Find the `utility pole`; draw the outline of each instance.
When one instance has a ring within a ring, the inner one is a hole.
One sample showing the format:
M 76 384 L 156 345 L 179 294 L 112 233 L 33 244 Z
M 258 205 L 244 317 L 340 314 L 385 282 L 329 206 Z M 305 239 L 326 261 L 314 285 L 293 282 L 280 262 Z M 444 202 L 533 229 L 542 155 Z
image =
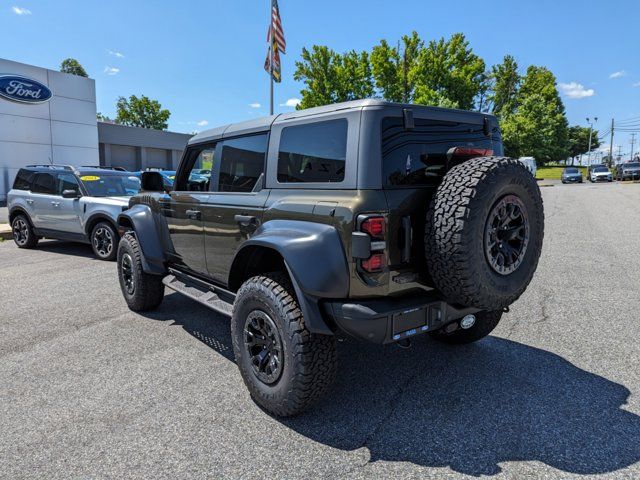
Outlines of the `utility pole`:
M 633 156 L 634 152 L 634 148 L 635 140 L 636 133 L 632 133 L 631 136 L 631 146 L 630 161 L 633 161 L 634 157 Z
M 593 122 L 591 122 L 589 117 L 587 117 L 586 120 L 589 125 L 589 133 L 588 154 L 588 165 L 591 165 L 591 152 L 592 138 L 593 126 Z M 598 118 L 594 116 L 594 121 L 597 122 Z
M 619 145 L 618 148 L 618 160 L 621 160 L 622 154 L 621 149 L 622 151 L 622 145 Z
M 613 149 L 614 129 L 614 120 L 612 117 L 611 126 L 610 140 L 609 159 L 609 166 L 610 168 L 613 164 Z

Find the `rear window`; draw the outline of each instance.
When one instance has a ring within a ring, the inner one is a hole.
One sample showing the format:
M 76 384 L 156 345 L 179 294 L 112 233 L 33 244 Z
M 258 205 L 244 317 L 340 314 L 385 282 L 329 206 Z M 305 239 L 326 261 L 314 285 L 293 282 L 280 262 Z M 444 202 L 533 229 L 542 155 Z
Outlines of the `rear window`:
M 35 176 L 35 172 L 23 169 L 21 169 L 16 176 L 15 181 L 14 179 L 13 189 L 18 190 L 30 190 L 34 176 Z
M 347 144 L 348 121 L 344 119 L 327 121 L 287 127 L 283 128 L 281 135 L 278 158 L 278 182 L 283 183 L 295 182 L 300 183 L 329 183 L 340 182 L 344 181 Z
M 387 117 L 382 120 L 382 157 L 383 179 L 385 186 L 437 186 L 448 169 L 466 159 L 484 154 L 502 155 L 503 151 L 498 129 L 495 127 L 491 137 L 484 136 L 482 124 L 474 124 L 414 118 L 415 129 L 409 130 L 404 128 L 403 118 L 398 117 Z

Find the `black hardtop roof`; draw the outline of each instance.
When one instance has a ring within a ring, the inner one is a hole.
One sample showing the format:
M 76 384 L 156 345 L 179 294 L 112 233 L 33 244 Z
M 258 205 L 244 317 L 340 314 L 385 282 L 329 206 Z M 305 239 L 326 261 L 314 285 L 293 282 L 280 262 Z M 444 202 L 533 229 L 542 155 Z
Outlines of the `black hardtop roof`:
M 108 168 L 100 168 L 99 166 L 91 167 L 77 167 L 69 165 L 60 165 L 56 164 L 50 165 L 45 164 L 41 165 L 28 165 L 22 168 L 26 170 L 33 171 L 39 173 L 54 173 L 67 172 L 86 175 L 87 174 L 103 174 L 124 175 L 132 175 L 133 172 L 116 170 Z
M 430 112 L 450 112 L 458 118 L 462 114 L 471 118 L 476 117 L 485 117 L 494 118 L 494 116 L 487 113 L 412 104 L 395 103 L 377 99 L 363 99 L 298 110 L 294 111 L 221 126 L 203 131 L 190 139 L 188 143 L 193 144 L 219 139 L 224 136 L 249 134 L 268 130 L 274 122 L 306 117 L 347 110 L 362 109 L 367 107 L 396 109 L 401 108 L 410 108 L 420 117 L 424 116 Z

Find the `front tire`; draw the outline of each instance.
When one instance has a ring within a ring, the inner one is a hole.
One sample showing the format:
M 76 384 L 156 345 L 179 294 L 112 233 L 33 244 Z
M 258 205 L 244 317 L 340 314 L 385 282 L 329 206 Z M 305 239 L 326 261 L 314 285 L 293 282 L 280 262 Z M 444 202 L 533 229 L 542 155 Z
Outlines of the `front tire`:
M 14 241 L 19 248 L 31 249 L 36 247 L 39 239 L 34 232 L 30 220 L 24 215 L 20 214 L 15 217 L 12 222 L 12 229 Z
M 503 313 L 502 311 L 493 311 L 489 312 L 479 312 L 475 314 L 476 320 L 475 324 L 470 329 L 465 329 L 459 328 L 451 333 L 448 333 L 443 329 L 429 333 L 431 337 L 440 342 L 453 345 L 462 345 L 475 342 L 487 336 L 495 329 L 499 322 Z
M 98 259 L 106 261 L 111 261 L 115 259 L 117 255 L 118 239 L 118 235 L 114 227 L 109 222 L 98 222 L 93 228 L 91 234 L 91 243 L 94 253 Z
M 164 295 L 164 286 L 161 276 L 148 274 L 143 271 L 142 258 L 141 250 L 137 240 L 131 233 L 126 233 L 120 241 L 117 252 L 117 261 L 118 275 L 122 292 L 129 309 L 136 312 L 152 310 L 158 307 L 162 302 Z
M 298 414 L 305 410 L 325 394 L 333 383 L 336 372 L 336 342 L 334 336 L 313 334 L 308 330 L 288 276 L 277 272 L 251 278 L 242 285 L 238 292 L 234 303 L 231 325 L 234 352 L 241 375 L 254 401 L 271 413 L 284 417 Z

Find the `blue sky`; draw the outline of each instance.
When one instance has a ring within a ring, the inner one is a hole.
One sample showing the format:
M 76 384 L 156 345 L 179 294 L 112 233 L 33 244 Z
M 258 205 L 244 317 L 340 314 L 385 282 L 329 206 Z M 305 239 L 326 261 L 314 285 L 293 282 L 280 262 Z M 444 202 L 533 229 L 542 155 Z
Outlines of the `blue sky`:
M 76 57 L 96 81 L 98 111 L 113 117 L 118 95 L 143 94 L 156 99 L 172 111 L 169 130 L 188 132 L 268 114 L 268 75 L 263 71 L 270 0 L 150 1 L 0 0 L 0 57 L 57 70 L 62 58 Z M 528 64 L 546 65 L 558 78 L 570 123 L 586 124 L 585 117 L 598 117 L 597 129 L 607 131 L 612 117 L 620 122 L 640 115 L 640 4 L 637 0 L 601 1 L 471 1 L 447 2 L 426 0 L 388 1 L 366 0 L 329 0 L 319 1 L 279 0 L 287 44 L 287 54 L 283 56 L 283 83 L 276 86 L 276 110 L 286 112 L 297 97 L 302 86 L 292 80 L 293 68 L 303 46 L 323 43 L 338 51 L 369 49 L 383 37 L 394 42 L 402 35 L 416 29 L 424 40 L 464 32 L 475 51 L 489 64 L 497 63 L 507 53 L 516 57 L 523 70 Z M 616 137 L 613 143 L 630 152 L 628 133 Z

